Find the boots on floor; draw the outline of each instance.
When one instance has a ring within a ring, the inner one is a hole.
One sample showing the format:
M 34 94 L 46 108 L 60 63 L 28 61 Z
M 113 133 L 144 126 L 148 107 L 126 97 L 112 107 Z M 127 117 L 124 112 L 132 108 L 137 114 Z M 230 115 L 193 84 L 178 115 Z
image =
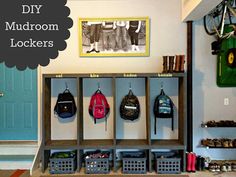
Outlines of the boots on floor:
M 191 153 L 187 153 L 186 155 L 187 159 L 187 167 L 186 171 L 189 172 L 191 172 L 192 162 L 192 154 Z
M 201 156 L 197 156 L 196 165 L 196 170 L 199 171 L 203 171 L 205 168 L 205 158 Z
M 174 61 L 175 56 L 169 56 L 169 61 L 168 59 L 169 63 L 168 62 L 169 65 L 168 72 L 171 73 L 173 73 Z
M 196 167 L 195 169 L 196 161 L 196 154 L 192 152 L 188 153 L 187 154 L 187 167 L 186 171 L 189 172 L 196 172 Z
M 163 69 L 162 73 L 167 73 L 168 71 L 168 65 L 167 67 L 168 61 L 168 56 L 163 56 Z
M 191 172 L 196 172 L 196 167 L 195 169 L 196 163 L 196 154 L 195 153 L 191 153 L 192 155 L 192 161 L 191 168 Z

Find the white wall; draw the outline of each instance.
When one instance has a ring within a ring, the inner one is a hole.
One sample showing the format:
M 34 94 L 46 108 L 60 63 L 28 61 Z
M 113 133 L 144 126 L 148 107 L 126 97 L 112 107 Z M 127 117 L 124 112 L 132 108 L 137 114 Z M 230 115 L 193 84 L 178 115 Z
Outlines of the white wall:
M 193 27 L 194 33 L 193 31 L 194 38 L 193 51 L 193 129 L 193 143 L 194 151 L 198 154 L 205 156 L 209 156 L 214 159 L 236 159 L 236 154 L 234 149 L 231 150 L 229 149 L 224 150 L 220 149 L 216 150 L 212 149 L 208 149 L 199 147 L 201 139 L 206 138 L 229 138 L 233 139 L 236 138 L 236 132 L 235 128 L 215 128 L 205 129 L 201 128 L 201 122 L 206 122 L 209 120 L 213 120 L 217 121 L 222 120 L 236 120 L 236 111 L 235 107 L 236 103 L 236 91 L 235 87 L 221 88 L 217 86 L 216 81 L 216 64 L 217 60 L 216 56 L 211 54 L 211 43 L 215 40 L 213 36 L 208 36 L 204 29 L 203 22 L 204 21 L 200 20 L 195 22 Z M 229 106 L 224 106 L 224 98 L 229 98 Z

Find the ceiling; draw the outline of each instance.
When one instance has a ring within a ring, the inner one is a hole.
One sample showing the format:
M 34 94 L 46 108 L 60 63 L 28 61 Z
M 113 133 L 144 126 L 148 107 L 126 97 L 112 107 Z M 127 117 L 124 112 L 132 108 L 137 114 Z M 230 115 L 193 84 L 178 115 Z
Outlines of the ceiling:
M 223 0 L 182 0 L 182 21 L 193 21 L 198 20 L 202 18 L 217 5 Z

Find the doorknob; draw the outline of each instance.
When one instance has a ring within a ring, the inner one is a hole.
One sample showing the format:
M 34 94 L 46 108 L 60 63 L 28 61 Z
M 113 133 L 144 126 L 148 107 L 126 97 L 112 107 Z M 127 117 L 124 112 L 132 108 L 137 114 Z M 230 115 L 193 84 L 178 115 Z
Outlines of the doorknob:
M 0 92 L 0 97 L 3 97 L 4 95 L 5 94 Z

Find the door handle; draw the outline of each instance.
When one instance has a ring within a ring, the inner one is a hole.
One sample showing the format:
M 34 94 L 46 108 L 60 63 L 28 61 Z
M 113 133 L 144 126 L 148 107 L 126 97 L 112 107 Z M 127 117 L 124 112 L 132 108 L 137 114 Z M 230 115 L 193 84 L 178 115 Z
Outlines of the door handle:
M 4 95 L 4 93 L 0 92 L 0 97 L 3 97 Z

